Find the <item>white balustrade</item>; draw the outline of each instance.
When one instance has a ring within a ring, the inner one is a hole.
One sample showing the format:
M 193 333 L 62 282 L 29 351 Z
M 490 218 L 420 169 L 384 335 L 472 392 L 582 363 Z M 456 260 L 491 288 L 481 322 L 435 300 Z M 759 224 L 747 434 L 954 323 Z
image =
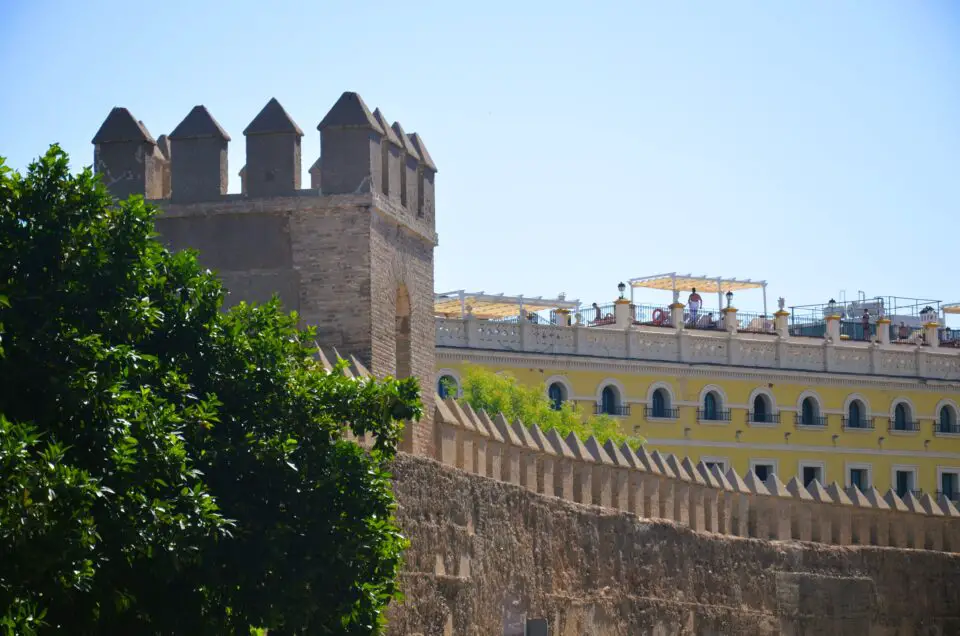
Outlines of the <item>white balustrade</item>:
M 436 318 L 436 343 L 437 347 L 468 348 L 546 354 L 564 354 L 653 361 L 720 364 L 758 368 L 926 378 L 946 380 L 960 380 L 960 350 L 911 345 L 850 342 L 842 340 L 708 330 L 644 327 L 616 328 L 573 326 L 524 322 L 501 322 L 467 317 L 466 319 Z

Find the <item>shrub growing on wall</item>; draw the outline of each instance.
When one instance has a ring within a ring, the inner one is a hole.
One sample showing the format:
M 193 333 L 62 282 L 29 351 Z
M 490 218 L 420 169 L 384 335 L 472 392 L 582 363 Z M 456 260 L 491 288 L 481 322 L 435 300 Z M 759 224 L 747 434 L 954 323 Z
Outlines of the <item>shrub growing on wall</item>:
M 259 626 L 284 633 L 377 634 L 385 607 L 397 591 L 396 579 L 405 542 L 393 522 L 394 501 L 385 463 L 394 455 L 403 420 L 420 417 L 416 381 L 356 381 L 318 368 L 312 332 L 298 332 L 296 316 L 281 313 L 277 301 L 220 312 L 224 293 L 217 279 L 199 266 L 193 253 L 170 253 L 152 238 L 155 210 L 136 197 L 117 205 L 89 170 L 71 176 L 65 154 L 55 146 L 22 176 L 0 164 L 0 553 L 0 634 L 238 634 Z M 346 421 L 355 433 L 375 432 L 378 442 L 370 454 L 343 438 Z
M 545 385 L 531 386 L 522 384 L 513 376 L 508 373 L 496 373 L 475 365 L 466 365 L 462 380 L 462 401 L 477 409 L 482 409 L 491 414 L 502 413 L 510 421 L 518 419 L 528 425 L 536 424 L 545 432 L 555 428 L 563 437 L 574 431 L 583 441 L 592 435 L 602 442 L 612 440 L 618 444 L 625 442 L 635 449 L 644 443 L 643 438 L 624 434 L 615 418 L 605 415 L 590 415 L 586 417 L 575 409 L 570 402 L 565 402 L 556 410 L 548 397 Z

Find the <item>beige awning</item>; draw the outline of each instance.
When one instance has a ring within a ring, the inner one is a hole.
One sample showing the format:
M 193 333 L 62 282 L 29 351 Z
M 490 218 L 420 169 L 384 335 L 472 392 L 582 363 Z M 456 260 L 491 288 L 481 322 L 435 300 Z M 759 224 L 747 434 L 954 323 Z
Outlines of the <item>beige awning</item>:
M 944 314 L 960 314 L 960 303 L 951 303 L 940 306 Z
M 766 281 L 758 281 L 729 278 L 704 276 L 697 276 L 689 274 L 668 273 L 631 279 L 629 282 L 632 287 L 670 291 L 688 291 L 694 287 L 700 292 L 725 293 L 729 291 L 735 291 L 749 289 L 762 289 L 766 287 Z
M 488 319 L 507 318 L 519 315 L 521 308 L 530 313 L 546 310 L 562 309 L 575 310 L 580 306 L 579 300 L 568 300 L 562 297 L 550 299 L 541 297 L 507 296 L 503 294 L 488 294 L 484 292 L 475 292 L 456 291 L 435 295 L 435 315 L 457 317 L 469 310 L 475 317 Z

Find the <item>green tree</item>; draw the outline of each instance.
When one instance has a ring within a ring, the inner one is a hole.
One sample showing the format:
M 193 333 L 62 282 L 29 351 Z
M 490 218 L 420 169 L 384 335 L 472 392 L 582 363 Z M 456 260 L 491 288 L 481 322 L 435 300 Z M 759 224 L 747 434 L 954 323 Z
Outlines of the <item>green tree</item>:
M 386 465 L 395 453 L 403 421 L 420 417 L 418 390 L 415 380 L 354 380 L 319 368 L 312 331 L 298 331 L 296 316 L 282 313 L 277 301 L 220 312 L 224 293 L 217 278 L 200 267 L 193 253 L 169 253 L 153 238 L 154 209 L 137 196 L 117 204 L 89 170 L 71 176 L 66 155 L 55 145 L 22 176 L 0 162 L 0 634 L 237 634 L 255 626 L 292 634 L 369 634 L 381 631 L 385 606 L 398 593 L 396 580 L 406 542 L 393 522 L 395 504 Z M 378 442 L 368 453 L 343 437 L 348 425 L 355 434 L 374 433 Z
M 555 428 L 563 437 L 574 431 L 583 441 L 592 435 L 602 442 L 612 440 L 619 445 L 625 442 L 635 449 L 646 442 L 642 437 L 624 434 L 615 418 L 605 415 L 592 415 L 584 418 L 569 402 L 565 402 L 556 410 L 547 395 L 546 385 L 542 384 L 535 386 L 521 384 L 515 377 L 508 373 L 496 373 L 475 365 L 466 365 L 462 380 L 462 401 L 477 409 L 482 409 L 489 413 L 502 412 L 509 421 L 519 419 L 528 425 L 536 424 L 545 432 Z

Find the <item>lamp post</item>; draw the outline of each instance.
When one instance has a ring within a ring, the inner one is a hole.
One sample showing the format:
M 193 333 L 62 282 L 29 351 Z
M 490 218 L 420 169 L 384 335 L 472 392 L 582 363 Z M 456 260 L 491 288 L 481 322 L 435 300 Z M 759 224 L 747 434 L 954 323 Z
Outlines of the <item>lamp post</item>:
M 827 302 L 829 313 L 830 316 L 836 315 L 836 301 L 832 298 Z
M 732 305 L 733 292 L 729 290 L 726 294 L 727 308 L 729 309 Z
M 624 299 L 624 295 L 626 287 L 625 283 L 621 282 L 617 285 L 620 295 L 620 300 Z

